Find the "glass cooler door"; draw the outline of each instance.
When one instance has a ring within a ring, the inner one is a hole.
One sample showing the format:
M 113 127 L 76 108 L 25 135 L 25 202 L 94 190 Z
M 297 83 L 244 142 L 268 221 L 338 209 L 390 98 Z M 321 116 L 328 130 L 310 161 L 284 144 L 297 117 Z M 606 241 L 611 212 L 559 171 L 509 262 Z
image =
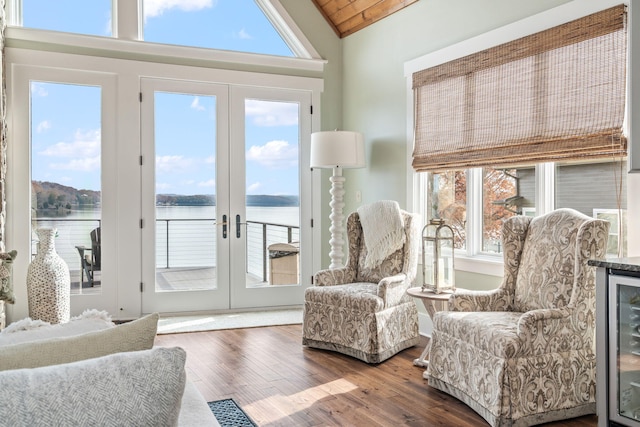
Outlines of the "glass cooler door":
M 640 426 L 640 278 L 636 278 L 617 276 L 610 276 L 609 312 L 610 316 L 609 322 L 610 332 L 609 338 L 610 388 L 610 415 L 613 420 L 626 426 Z

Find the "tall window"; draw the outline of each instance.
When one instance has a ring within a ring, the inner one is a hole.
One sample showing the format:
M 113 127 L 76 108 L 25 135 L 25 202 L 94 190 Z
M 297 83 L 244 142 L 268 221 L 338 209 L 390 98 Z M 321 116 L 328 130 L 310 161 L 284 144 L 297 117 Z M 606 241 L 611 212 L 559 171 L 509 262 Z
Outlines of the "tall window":
M 91 279 L 85 274 L 91 274 L 85 263 L 88 258 L 93 261 L 91 231 L 100 227 L 102 219 L 101 151 L 102 131 L 101 111 L 102 91 L 100 86 L 93 86 L 32 81 L 30 90 L 31 98 L 31 149 L 32 193 L 31 212 L 32 230 L 42 227 L 51 227 L 57 229 L 56 244 L 57 252 L 69 266 L 71 274 L 71 293 L 101 293 L 101 281 L 99 271 Z M 38 252 L 37 240 L 32 240 L 32 255 Z

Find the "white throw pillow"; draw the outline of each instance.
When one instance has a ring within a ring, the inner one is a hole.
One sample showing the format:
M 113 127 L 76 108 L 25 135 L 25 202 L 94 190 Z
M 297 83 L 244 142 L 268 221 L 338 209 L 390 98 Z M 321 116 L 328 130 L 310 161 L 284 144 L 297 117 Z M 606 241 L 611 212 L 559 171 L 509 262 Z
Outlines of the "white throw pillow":
M 173 426 L 177 424 L 186 377 L 184 366 L 186 358 L 185 350 L 177 348 L 157 348 L 150 350 L 116 354 L 94 359 L 53 366 L 0 372 L 3 396 L 0 412 L 1 424 L 15 427 L 60 426 Z
M 152 349 L 157 329 L 159 314 L 155 313 L 133 321 L 102 330 L 69 337 L 55 338 L 4 346 L 1 348 L 0 365 L 0 371 L 13 369 L 30 368 L 73 362 L 81 360 L 99 357 L 114 353 Z
M 55 325 L 39 320 L 33 320 L 30 318 L 23 319 L 10 324 L 7 328 L 0 332 L 0 346 L 16 344 L 41 340 L 59 337 L 72 336 L 109 328 L 115 326 L 109 315 L 106 311 L 90 310 L 86 310 L 82 315 L 71 318 L 69 322 Z

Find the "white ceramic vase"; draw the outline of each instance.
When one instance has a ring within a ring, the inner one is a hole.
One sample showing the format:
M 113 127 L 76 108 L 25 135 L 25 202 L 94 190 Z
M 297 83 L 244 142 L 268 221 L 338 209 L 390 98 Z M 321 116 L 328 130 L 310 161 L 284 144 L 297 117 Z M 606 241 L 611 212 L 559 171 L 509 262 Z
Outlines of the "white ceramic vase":
M 37 319 L 54 324 L 68 322 L 70 317 L 70 275 L 68 266 L 55 250 L 55 242 L 56 228 L 41 228 L 36 231 L 39 239 L 37 255 L 29 265 L 27 275 L 27 284 L 29 315 L 33 320 Z

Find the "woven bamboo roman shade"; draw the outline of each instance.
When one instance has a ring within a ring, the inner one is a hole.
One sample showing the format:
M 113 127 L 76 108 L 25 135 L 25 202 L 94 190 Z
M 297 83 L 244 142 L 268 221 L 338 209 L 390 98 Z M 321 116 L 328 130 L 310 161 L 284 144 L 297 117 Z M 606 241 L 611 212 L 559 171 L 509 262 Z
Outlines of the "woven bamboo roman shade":
M 528 164 L 537 162 L 584 159 L 626 154 L 626 139 L 623 133 L 626 88 L 627 38 L 625 5 L 620 5 L 568 23 L 412 74 L 415 108 L 415 138 L 413 166 L 416 171 L 437 171 L 486 166 Z

